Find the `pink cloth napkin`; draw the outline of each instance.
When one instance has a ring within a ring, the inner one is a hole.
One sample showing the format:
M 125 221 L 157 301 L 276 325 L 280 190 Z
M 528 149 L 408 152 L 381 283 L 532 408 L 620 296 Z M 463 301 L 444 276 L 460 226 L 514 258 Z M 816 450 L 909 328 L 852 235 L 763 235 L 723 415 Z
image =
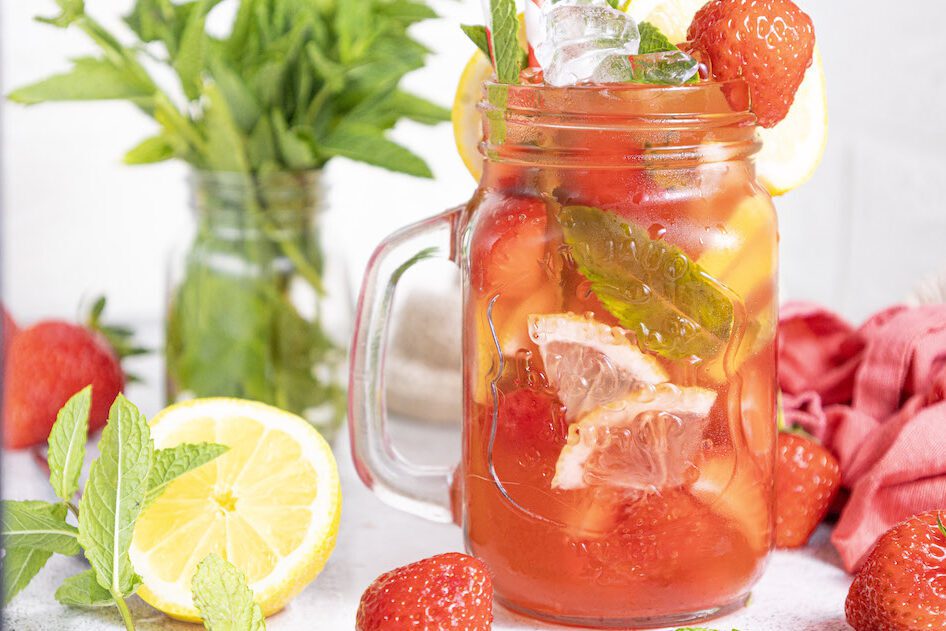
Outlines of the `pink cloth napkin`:
M 879 536 L 897 523 L 921 511 L 946 508 L 946 305 L 912 307 L 896 306 L 876 314 L 857 330 L 833 313 L 815 305 L 794 302 L 782 308 L 779 335 L 779 379 L 783 394 L 786 422 L 800 424 L 828 447 L 839 459 L 843 485 L 850 490 L 850 496 L 831 538 L 847 571 L 855 571 Z

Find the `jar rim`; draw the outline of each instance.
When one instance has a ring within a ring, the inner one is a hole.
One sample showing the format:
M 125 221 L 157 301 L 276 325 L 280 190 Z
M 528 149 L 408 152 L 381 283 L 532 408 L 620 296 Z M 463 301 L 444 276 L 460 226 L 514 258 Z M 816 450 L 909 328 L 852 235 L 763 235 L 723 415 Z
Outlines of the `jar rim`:
M 748 83 L 740 77 L 723 81 L 711 80 L 679 85 L 644 84 L 640 83 L 580 84 L 569 86 L 554 86 L 533 83 L 505 84 L 489 79 L 482 83 L 482 98 L 478 106 L 481 111 L 505 110 L 521 115 L 568 117 L 591 117 L 606 116 L 612 120 L 629 119 L 634 120 L 687 117 L 692 119 L 700 117 L 731 117 L 731 124 L 741 126 L 756 126 L 756 117 L 752 110 Z

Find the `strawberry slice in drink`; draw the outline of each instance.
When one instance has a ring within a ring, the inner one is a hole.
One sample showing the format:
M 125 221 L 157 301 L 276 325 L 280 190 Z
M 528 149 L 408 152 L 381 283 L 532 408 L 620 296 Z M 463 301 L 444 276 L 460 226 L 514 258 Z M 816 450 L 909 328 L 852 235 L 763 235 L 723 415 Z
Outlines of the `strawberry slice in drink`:
M 496 295 L 521 297 L 533 292 L 550 279 L 552 260 L 549 252 L 547 234 L 548 220 L 546 203 L 541 198 L 515 195 L 498 196 L 485 200 L 481 206 L 471 258 L 471 279 L 473 288 L 477 293 L 490 297 Z

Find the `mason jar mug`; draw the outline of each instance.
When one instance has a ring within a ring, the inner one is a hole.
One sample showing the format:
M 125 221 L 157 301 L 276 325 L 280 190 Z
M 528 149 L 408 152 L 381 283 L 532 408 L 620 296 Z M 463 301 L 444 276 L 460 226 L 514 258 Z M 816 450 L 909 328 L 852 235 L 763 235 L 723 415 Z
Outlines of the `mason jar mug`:
M 599 627 L 676 625 L 716 615 L 743 605 L 772 548 L 776 383 L 776 219 L 770 198 L 756 181 L 753 157 L 759 147 L 745 82 L 735 81 L 670 87 L 633 85 L 559 88 L 486 84 L 483 102 L 485 171 L 470 203 L 397 232 L 379 246 L 368 267 L 357 312 L 351 365 L 349 414 L 353 454 L 360 478 L 386 502 L 430 519 L 456 522 L 463 528 L 467 549 L 489 565 L 498 602 L 524 614 L 553 621 Z M 387 441 L 382 377 L 387 325 L 396 282 L 412 262 L 439 253 L 461 267 L 464 304 L 462 462 L 451 472 L 406 463 Z

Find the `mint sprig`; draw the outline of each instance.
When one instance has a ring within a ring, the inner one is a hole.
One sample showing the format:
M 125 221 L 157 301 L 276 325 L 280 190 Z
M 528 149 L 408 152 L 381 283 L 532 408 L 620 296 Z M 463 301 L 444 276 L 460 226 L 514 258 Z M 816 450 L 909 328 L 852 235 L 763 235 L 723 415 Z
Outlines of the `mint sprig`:
M 90 467 L 89 478 L 79 505 L 79 541 L 100 585 L 111 593 L 117 603 L 135 592 L 141 580 L 135 572 L 128 554 L 135 522 L 140 514 L 147 489 L 146 484 L 152 461 L 153 447 L 147 420 L 123 395 L 119 395 L 113 405 L 99 444 L 101 455 Z
M 522 67 L 522 56 L 518 38 L 519 23 L 516 4 L 515 0 L 490 0 L 491 34 L 491 55 L 494 65 L 497 79 L 500 83 L 517 84 Z
M 61 501 L 57 503 L 34 501 L 3 501 L 0 534 L 3 549 L 4 599 L 6 604 L 39 573 L 54 553 L 73 556 L 83 553 L 92 568 L 65 580 L 56 593 L 57 600 L 69 606 L 86 607 L 117 606 L 127 630 L 134 630 L 134 624 L 125 599 L 134 594 L 140 584 L 128 554 L 135 523 L 141 511 L 163 491 L 172 480 L 210 461 L 226 451 L 226 446 L 209 444 L 186 444 L 168 449 L 154 450 L 147 420 L 123 395 L 119 395 L 113 405 L 99 444 L 100 455 L 91 465 L 88 479 L 78 506 L 71 501 L 77 489 L 84 455 L 92 388 L 85 388 L 72 397 L 60 411 L 49 437 L 50 484 Z M 75 516 L 76 526 L 67 519 L 69 513 Z
M 411 25 L 437 16 L 423 0 L 240 0 L 228 33 L 222 37 L 207 31 L 207 16 L 221 0 L 137 0 L 124 20 L 136 39 L 127 42 L 89 16 L 83 0 L 57 0 L 61 14 L 40 20 L 55 27 L 79 29 L 100 48 L 101 55 L 76 60 L 69 71 L 17 89 L 8 96 L 21 104 L 76 100 L 127 100 L 157 122 L 156 133 L 127 152 L 126 162 L 137 165 L 179 158 L 202 170 L 234 170 L 256 174 L 288 170 L 318 169 L 339 155 L 391 170 L 430 178 L 429 167 L 411 151 L 391 141 L 387 134 L 401 118 L 431 123 L 449 120 L 449 110 L 399 90 L 402 77 L 424 65 L 429 51 L 407 31 Z M 181 99 L 172 99 L 148 71 L 156 62 L 177 79 Z M 346 151 L 350 138 L 357 140 L 357 151 Z M 423 112 L 417 115 L 417 104 L 423 102 Z
M 215 554 L 211 554 L 199 563 L 192 580 L 192 592 L 195 605 L 200 612 L 205 628 L 214 631 L 265 631 L 265 622 L 259 605 L 255 602 L 252 590 L 248 587 L 246 577 L 239 569 Z

